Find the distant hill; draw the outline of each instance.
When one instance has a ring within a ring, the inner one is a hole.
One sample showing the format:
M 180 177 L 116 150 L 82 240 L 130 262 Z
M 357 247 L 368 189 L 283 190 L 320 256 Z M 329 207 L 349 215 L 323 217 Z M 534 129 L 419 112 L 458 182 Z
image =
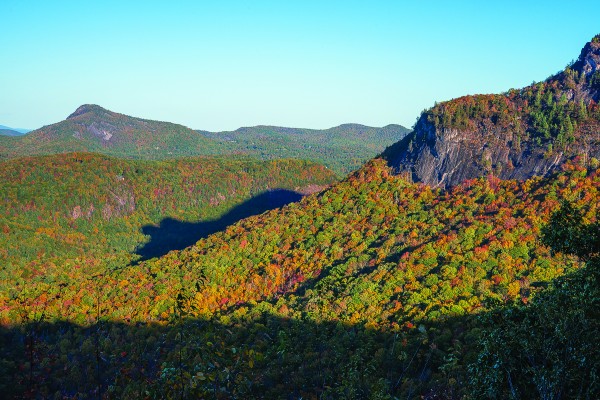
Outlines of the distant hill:
M 215 154 L 217 147 L 214 142 L 199 135 L 194 131 L 181 125 L 166 122 L 152 121 L 128 116 L 110 111 L 96 105 L 83 105 L 63 121 L 35 130 L 24 136 L 16 137 L 0 137 L 0 159 L 28 156 L 72 152 L 93 152 L 122 157 L 148 159 L 160 159 L 186 156 Z
M 13 136 L 19 136 L 27 133 L 32 131 L 28 129 L 14 128 L 2 125 L 0 125 L 0 135 Z
M 14 130 L 8 129 L 0 128 L 0 135 L 7 136 L 19 136 L 23 134 L 23 133 Z
M 390 125 L 380 128 L 370 127 L 357 124 L 344 124 L 336 127 L 322 130 L 263 126 L 247 127 L 228 132 L 217 132 L 197 131 L 204 136 L 218 142 L 222 152 L 237 152 L 259 157 L 264 159 L 285 158 L 293 158 L 308 159 L 328 166 L 338 173 L 345 174 L 360 167 L 364 162 L 385 149 L 385 147 L 402 139 L 411 130 L 399 125 Z
M 304 159 L 325 165 L 341 175 L 358 168 L 368 159 L 378 154 L 387 146 L 403 138 L 410 131 L 400 125 L 391 125 L 381 128 L 375 128 L 354 124 L 348 124 L 325 130 L 317 130 L 261 126 L 239 129 L 235 131 L 215 133 L 193 130 L 178 124 L 140 119 L 113 112 L 96 105 L 82 105 L 64 121 L 37 129 L 22 137 L 0 136 L 0 160 L 28 156 L 75 152 L 94 152 L 119 157 L 139 159 L 161 159 L 205 155 L 246 155 L 261 159 L 276 159 L 287 158 Z
M 576 62 L 564 70 L 542 82 L 520 89 L 514 89 L 502 94 L 466 96 L 438 104 L 423 113 L 411 134 L 385 151 L 384 156 L 396 172 L 410 175 L 413 180 L 444 187 L 455 185 L 465 180 L 491 174 L 502 179 L 525 179 L 535 175 L 545 176 L 556 170 L 568 159 L 579 156 L 587 161 L 600 158 L 600 106 L 600 34 L 586 44 Z

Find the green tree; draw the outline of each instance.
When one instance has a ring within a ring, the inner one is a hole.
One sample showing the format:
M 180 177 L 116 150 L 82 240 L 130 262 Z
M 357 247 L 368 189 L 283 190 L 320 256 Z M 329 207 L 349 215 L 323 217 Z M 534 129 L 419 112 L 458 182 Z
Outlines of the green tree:
M 576 208 L 568 202 L 563 202 L 560 209 L 552 215 L 549 223 L 542 228 L 542 242 L 554 251 L 576 255 L 586 261 L 598 256 L 600 249 L 600 228 L 598 223 L 592 224 L 584 224 L 582 211 Z
M 482 330 L 479 343 L 480 349 L 476 362 L 470 365 L 472 392 L 475 398 L 546 399 L 579 399 L 600 398 L 600 353 L 597 342 L 600 332 L 600 289 L 598 223 L 585 224 L 582 211 L 565 202 L 542 231 L 542 241 L 554 251 L 576 255 L 587 262 L 587 266 L 576 272 L 556 280 L 551 287 L 539 294 L 529 306 L 518 305 L 492 311 L 479 318 Z

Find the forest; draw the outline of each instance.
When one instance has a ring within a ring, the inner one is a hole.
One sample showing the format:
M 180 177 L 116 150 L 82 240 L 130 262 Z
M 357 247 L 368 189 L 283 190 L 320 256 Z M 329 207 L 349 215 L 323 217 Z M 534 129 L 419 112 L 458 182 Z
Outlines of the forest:
M 519 351 L 517 345 L 526 345 L 490 320 L 513 326 L 518 321 L 515 335 L 527 335 L 530 329 L 516 313 L 527 315 L 531 329 L 542 329 L 551 317 L 565 318 L 561 340 L 572 340 L 576 327 L 595 322 L 578 304 L 586 304 L 593 313 L 597 298 L 572 297 L 572 314 L 557 309 L 551 298 L 570 293 L 589 279 L 581 252 L 564 247 L 553 250 L 546 226 L 564 201 L 577 210 L 579 222 L 596 228 L 600 171 L 572 163 L 554 177 L 504 182 L 492 176 L 470 181 L 447 192 L 394 176 L 383 160 L 375 160 L 336 186 L 279 209 L 241 221 L 199 241 L 194 246 L 124 268 L 112 268 L 90 262 L 70 268 L 42 266 L 26 280 L 13 278 L 2 301 L 4 389 L 15 397 L 26 397 L 29 392 L 51 397 L 93 397 L 99 393 L 108 398 L 395 398 L 416 397 L 459 398 L 471 392 L 489 396 L 490 381 L 501 388 L 510 378 L 522 393 L 542 394 L 544 378 L 557 378 L 555 390 L 565 390 L 577 382 L 580 398 L 598 393 L 596 349 L 580 360 L 565 360 L 545 333 L 532 346 L 542 346 L 552 359 L 523 364 L 504 353 L 508 373 L 489 374 L 496 367 L 486 364 L 499 349 L 498 342 L 513 344 L 506 352 Z M 565 376 L 575 365 L 590 372 Z M 554 304 L 545 315 L 531 309 L 544 307 Z M 568 325 L 574 318 L 579 325 Z
M 287 160 L 260 161 L 251 159 L 191 158 L 166 161 L 125 160 L 89 153 L 68 154 L 17 159 L 0 163 L 0 228 L 0 259 L 3 266 L 1 279 L 27 279 L 47 267 L 65 269 L 101 264 L 106 268 L 128 265 L 148 256 L 159 256 L 173 249 L 187 247 L 202 237 L 217 231 L 238 220 L 297 200 L 303 195 L 323 188 L 337 180 L 332 172 L 322 166 L 303 161 Z
M 239 129 L 232 132 L 215 132 L 198 131 L 204 136 L 217 141 L 221 153 L 243 154 L 262 159 L 292 158 L 297 159 L 306 159 L 329 167 L 340 176 L 344 176 L 360 167 L 368 160 L 380 153 L 388 146 L 402 139 L 410 130 L 398 125 L 390 125 L 380 128 L 376 128 L 355 124 L 345 124 L 333 128 L 320 130 L 314 129 L 301 129 L 266 126 L 259 126 Z

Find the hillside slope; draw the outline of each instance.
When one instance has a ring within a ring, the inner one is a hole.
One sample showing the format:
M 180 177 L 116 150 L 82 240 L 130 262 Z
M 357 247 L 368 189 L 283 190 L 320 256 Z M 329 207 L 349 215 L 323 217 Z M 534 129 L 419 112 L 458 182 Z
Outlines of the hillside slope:
M 32 131 L 28 129 L 14 128 L 8 126 L 2 125 L 0 125 L 0 135 L 4 135 L 15 136 L 25 134 Z
M 28 277 L 6 283 L 6 296 L 0 303 L 0 318 L 6 323 L 41 322 L 23 325 L 36 339 L 40 354 L 58 354 L 44 362 L 50 372 L 34 371 L 46 379 L 35 383 L 38 390 L 94 391 L 98 387 L 110 387 L 118 398 L 143 388 L 155 396 L 238 398 L 281 398 L 293 394 L 307 398 L 414 398 L 437 395 L 460 399 L 468 384 L 467 365 L 477 358 L 478 327 L 472 315 L 515 302 L 528 303 L 542 283 L 578 269 L 578 260 L 559 254 L 553 255 L 539 241 L 540 228 L 564 198 L 583 208 L 588 219 L 599 210 L 600 171 L 573 166 L 555 177 L 518 182 L 483 179 L 470 181 L 449 192 L 407 182 L 378 160 L 326 191 L 277 210 L 240 221 L 222 232 L 206 237 L 188 249 L 132 267 L 110 271 L 99 271 L 91 265 L 73 269 L 47 267 Z M 5 331 L 4 337 L 9 343 L 5 357 L 12 373 L 4 378 L 27 381 L 13 350 L 21 348 L 18 331 Z M 93 361 L 94 347 L 103 354 L 103 360 Z M 96 376 L 92 366 L 99 365 L 102 372 Z M 65 334 L 74 339 L 68 343 L 61 339 Z M 88 370 L 85 380 L 77 371 Z M 57 323 L 64 319 L 78 324 Z
M 0 136 L 19 136 L 23 134 L 19 132 L 11 129 L 0 128 Z
M 381 128 L 377 128 L 356 124 L 345 124 L 333 128 L 321 130 L 311 129 L 286 128 L 271 126 L 259 126 L 243 128 L 230 132 L 215 132 L 197 131 L 203 135 L 218 141 L 222 152 L 241 153 L 259 157 L 263 159 L 286 158 L 308 159 L 331 167 L 336 173 L 344 175 L 358 168 L 366 161 L 382 151 L 388 146 L 402 139 L 410 130 L 399 125 L 388 125 Z
M 124 160 L 90 153 L 72 153 L 64 155 L 43 156 L 6 161 L 0 163 L 0 262 L 4 275 L 26 276 L 52 264 L 65 268 L 70 265 L 124 266 L 137 259 L 163 255 L 170 250 L 184 248 L 242 218 L 259 213 L 299 199 L 304 194 L 321 188 L 335 181 L 333 173 L 322 166 L 299 160 L 258 161 L 254 160 L 227 160 L 215 158 L 187 158 L 165 161 Z
M 556 170 L 567 160 L 579 155 L 585 159 L 600 158 L 600 72 L 600 34 L 584 46 L 578 59 L 574 64 L 543 82 L 499 95 L 481 95 L 467 96 L 438 104 L 423 113 L 415 126 L 414 131 L 401 141 L 387 149 L 383 155 L 398 173 L 408 174 L 414 180 L 437 186 L 448 187 L 469 179 L 492 174 L 503 179 L 526 179 L 535 175 L 544 176 Z
M 121 157 L 151 159 L 160 159 L 185 156 L 216 154 L 214 142 L 199 135 L 195 131 L 178 124 L 140 119 L 109 111 L 96 105 L 82 105 L 65 120 L 36 130 L 19 137 L 0 137 L 0 159 L 71 152 L 94 152 Z

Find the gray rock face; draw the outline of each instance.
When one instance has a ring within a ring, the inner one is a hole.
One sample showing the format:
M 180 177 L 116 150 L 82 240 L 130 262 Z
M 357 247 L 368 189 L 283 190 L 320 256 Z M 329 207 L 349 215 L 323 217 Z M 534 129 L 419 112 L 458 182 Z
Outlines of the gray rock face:
M 99 123 L 93 122 L 91 125 L 87 126 L 87 131 L 98 137 L 105 141 L 109 141 L 118 130 L 112 125 L 108 123 L 100 122 Z
M 491 174 L 501 179 L 525 179 L 535 176 L 545 176 L 559 168 L 569 158 L 578 154 L 588 158 L 600 156 L 600 143 L 594 141 L 573 145 L 568 153 L 557 151 L 548 153 L 546 149 L 529 142 L 521 144 L 517 142 L 510 131 L 491 128 L 468 132 L 446 129 L 438 132 L 423 116 L 417 124 L 414 131 L 403 140 L 385 151 L 382 155 L 394 169 L 396 173 L 408 173 L 413 180 L 438 187 L 451 187 L 466 180 L 486 176 Z
M 585 45 L 577 61 L 573 66 L 576 70 L 584 72 L 588 76 L 599 70 L 600 70 L 600 42 L 590 42 Z
M 468 123 L 459 126 L 467 126 L 472 128 L 457 129 L 451 128 L 452 124 L 434 123 L 428 119 L 428 113 L 423 114 L 410 134 L 401 141 L 385 150 L 382 156 L 397 173 L 409 175 L 413 180 L 439 187 L 449 187 L 459 184 L 465 180 L 486 176 L 491 174 L 501 179 L 527 179 L 534 176 L 545 176 L 555 171 L 569 159 L 580 156 L 586 161 L 593 157 L 600 158 L 600 117 L 597 111 L 575 129 L 573 139 L 554 148 L 549 140 L 537 139 L 525 132 L 531 128 L 532 114 L 521 113 L 522 106 L 529 100 L 516 97 L 516 106 L 511 109 L 515 121 L 525 128 L 518 137 L 510 124 L 497 124 L 498 112 L 493 110 L 495 105 L 473 112 Z M 597 104 L 600 100 L 600 89 L 590 82 L 600 69 L 600 35 L 585 45 L 577 61 L 570 68 L 577 73 L 562 72 L 550 78 L 546 83 L 561 90 L 557 97 L 576 105 L 585 104 L 592 110 L 598 110 Z M 498 104 L 510 102 L 507 95 L 495 95 Z M 441 113 L 451 113 L 453 109 L 461 111 L 460 107 L 443 107 Z M 548 106 L 542 111 L 549 115 L 554 111 Z M 551 121 L 553 117 L 548 116 L 546 122 Z M 585 79 L 580 78 L 581 73 L 585 74 Z M 573 80 L 577 76 L 578 84 Z M 536 112 L 541 112 L 539 107 Z

